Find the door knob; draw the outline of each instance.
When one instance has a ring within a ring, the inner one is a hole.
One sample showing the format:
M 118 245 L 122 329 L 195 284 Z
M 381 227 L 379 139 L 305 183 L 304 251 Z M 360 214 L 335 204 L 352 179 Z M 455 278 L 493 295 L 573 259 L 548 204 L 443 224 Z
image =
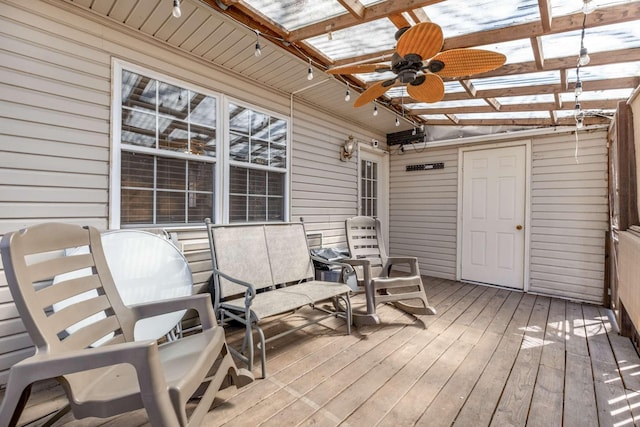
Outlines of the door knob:
M 519 224 L 516 226 L 517 231 L 518 230 L 522 230 L 523 226 Z

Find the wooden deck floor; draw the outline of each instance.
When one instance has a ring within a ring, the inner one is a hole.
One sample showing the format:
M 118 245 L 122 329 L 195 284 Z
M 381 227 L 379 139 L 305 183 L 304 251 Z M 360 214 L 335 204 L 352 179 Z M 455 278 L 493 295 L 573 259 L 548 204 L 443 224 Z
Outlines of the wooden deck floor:
M 439 279 L 426 279 L 427 295 L 439 314 L 417 319 L 390 306 L 378 307 L 384 324 L 373 327 L 354 328 L 351 336 L 344 335 L 344 322 L 333 319 L 273 342 L 268 349 L 268 377 L 239 390 L 232 388 L 221 391 L 203 426 L 292 426 L 296 425 L 345 426 L 548 426 L 640 426 L 640 360 L 629 340 L 618 336 L 612 327 L 607 310 L 600 307 Z M 67 402 L 59 388 L 42 386 L 31 398 L 20 423 L 32 426 L 42 424 L 41 417 Z M 55 425 L 73 426 L 148 426 L 144 410 L 116 418 L 75 420 L 70 414 Z M 265 332 L 276 333 L 283 323 L 298 323 L 301 316 L 293 314 L 272 324 Z

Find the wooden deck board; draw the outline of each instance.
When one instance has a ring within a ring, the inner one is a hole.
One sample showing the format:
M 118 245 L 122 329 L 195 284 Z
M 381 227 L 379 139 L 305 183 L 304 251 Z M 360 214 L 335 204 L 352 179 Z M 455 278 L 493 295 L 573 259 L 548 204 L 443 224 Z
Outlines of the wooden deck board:
M 629 340 L 618 336 L 605 308 L 568 301 L 440 279 L 425 278 L 429 302 L 439 311 L 436 315 L 413 317 L 388 304 L 377 307 L 383 324 L 357 328 L 347 337 L 342 319 L 331 319 L 271 342 L 267 348 L 268 377 L 239 390 L 233 387 L 220 391 L 203 426 L 394 426 L 475 426 L 502 425 L 553 426 L 640 426 L 640 359 Z M 50 381 L 37 385 L 19 424 L 34 427 L 42 424 L 42 417 L 67 403 L 62 391 Z M 68 427 L 148 426 L 146 411 L 139 411 L 107 419 L 91 418 L 76 421 L 69 413 L 56 425 Z M 304 320 L 296 312 L 264 326 L 267 337 Z M 228 342 L 238 342 L 241 333 L 229 327 Z M 363 295 L 353 297 L 355 307 L 363 307 Z M 253 373 L 259 374 L 259 363 Z
M 564 427 L 585 427 L 598 426 L 597 406 L 591 364 L 586 337 L 585 322 L 580 304 L 567 302 L 566 307 L 566 314 L 567 336 L 565 340 L 566 358 L 563 417 Z
M 633 418 L 622 380 L 608 336 L 609 327 L 604 320 L 608 318 L 601 314 L 598 307 L 585 304 L 583 311 L 586 323 L 587 339 L 591 360 L 596 396 L 596 400 L 600 425 L 612 425 L 620 426 L 633 424 Z

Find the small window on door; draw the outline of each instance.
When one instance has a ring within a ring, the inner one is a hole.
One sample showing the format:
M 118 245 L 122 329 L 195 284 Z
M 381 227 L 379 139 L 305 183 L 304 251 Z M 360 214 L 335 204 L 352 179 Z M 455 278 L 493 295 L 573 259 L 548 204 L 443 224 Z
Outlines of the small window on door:
M 378 202 L 378 163 L 368 160 L 361 160 L 361 192 L 360 215 L 374 217 L 378 216 L 377 208 Z

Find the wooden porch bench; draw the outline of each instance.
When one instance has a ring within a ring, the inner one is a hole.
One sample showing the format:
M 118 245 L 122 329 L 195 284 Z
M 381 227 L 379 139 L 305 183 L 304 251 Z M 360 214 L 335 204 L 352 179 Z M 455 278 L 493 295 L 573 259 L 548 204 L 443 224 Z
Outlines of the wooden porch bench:
M 332 316 L 345 318 L 347 333 L 349 335 L 352 317 L 349 296 L 350 289 L 346 284 L 314 280 L 314 269 L 302 223 L 247 224 L 237 225 L 216 225 L 206 219 L 213 270 L 214 293 L 213 300 L 215 312 L 223 325 L 226 317 L 242 323 L 247 328 L 241 350 L 231 349 L 235 356 L 247 363 L 252 371 L 254 351 L 253 330 L 257 332 L 259 340 L 258 347 L 261 357 L 262 376 L 266 378 L 266 364 L 265 343 L 315 323 Z M 266 339 L 259 325 L 263 319 L 296 310 L 305 306 L 310 306 L 326 314 L 307 323 Z M 328 300 L 333 301 L 332 308 L 320 307 L 315 304 Z

